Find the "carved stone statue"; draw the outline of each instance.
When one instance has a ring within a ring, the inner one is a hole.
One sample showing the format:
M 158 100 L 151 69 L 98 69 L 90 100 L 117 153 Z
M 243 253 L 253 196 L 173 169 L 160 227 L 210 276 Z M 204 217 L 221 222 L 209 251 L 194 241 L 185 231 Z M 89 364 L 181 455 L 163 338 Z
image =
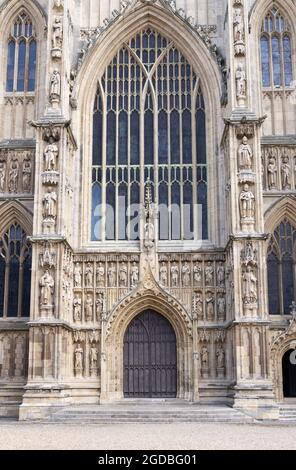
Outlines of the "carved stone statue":
M 84 356 L 83 350 L 79 342 L 76 348 L 75 347 L 74 356 L 74 366 L 76 374 L 80 375 L 82 373 L 83 367 L 83 354 Z
M 225 318 L 226 302 L 224 295 L 222 295 L 218 297 L 217 302 L 218 318 L 220 321 L 224 321 Z
M 75 322 L 80 322 L 82 318 L 82 309 L 81 304 L 82 306 L 82 301 L 79 295 L 77 294 L 76 294 L 73 301 L 73 307 L 74 311 L 73 316 Z
M 245 184 L 243 190 L 240 195 L 240 202 L 241 218 L 244 219 L 254 219 L 255 217 L 255 197 L 252 191 L 250 191 L 249 186 L 248 184 Z
M 270 155 L 267 169 L 268 175 L 268 188 L 271 190 L 276 189 L 277 183 L 277 173 L 278 171 L 275 157 L 271 156 Z
M 53 278 L 50 273 L 49 270 L 46 270 L 44 275 L 41 278 L 39 283 L 40 287 L 40 305 L 43 306 L 52 306 L 53 304 L 53 296 L 55 283 Z
M 251 266 L 247 266 L 246 270 L 243 274 L 243 295 L 244 303 L 247 304 L 252 304 L 256 302 L 257 302 L 258 298 L 257 287 L 257 279 Z
M 171 283 L 172 287 L 178 287 L 179 283 L 179 268 L 176 262 L 175 261 L 171 267 Z
M 186 261 L 182 268 L 183 288 L 184 287 L 190 287 L 191 279 L 191 272 L 189 264 Z
M 225 352 L 221 344 L 217 350 L 216 354 L 217 360 L 217 368 L 220 369 L 224 369 L 225 367 Z
M 12 160 L 10 165 L 8 183 L 8 188 L 10 193 L 17 193 L 18 191 L 19 170 L 19 165 L 18 160 Z
M 244 41 L 244 24 L 241 10 L 238 8 L 237 7 L 234 11 L 233 26 L 234 24 L 234 40 L 235 42 L 240 41 Z
M 291 189 L 291 167 L 289 163 L 289 158 L 286 156 L 284 156 L 282 160 L 281 168 L 282 184 L 282 188 L 283 190 L 287 190 Z
M 193 284 L 198 286 L 202 284 L 202 268 L 200 264 L 201 263 L 196 263 L 193 269 L 194 282 L 195 283 Z
M 100 293 L 97 298 L 96 303 L 96 317 L 97 321 L 99 321 L 101 320 L 101 316 L 103 312 L 104 308 L 104 302 L 105 302 L 104 298 L 104 294 L 102 293 Z
M 26 192 L 30 192 L 31 190 L 32 169 L 32 165 L 30 159 L 25 158 L 23 161 L 23 169 L 22 171 L 23 175 L 22 179 L 23 191 Z
M 115 268 L 114 263 L 111 263 L 110 267 L 108 269 L 108 283 L 109 287 L 115 287 L 116 285 L 116 266 Z
M 155 244 L 155 228 L 153 220 L 152 199 L 152 191 L 151 184 L 148 180 L 148 182 L 145 189 L 145 213 L 144 236 L 144 246 L 148 251 L 152 250 Z
M 168 285 L 168 269 L 165 262 L 162 262 L 159 273 L 160 273 L 160 284 L 165 287 Z
M 61 94 L 61 77 L 60 72 L 56 69 L 55 69 L 52 74 L 50 80 L 50 98 L 52 102 L 54 101 L 59 102 Z
M 95 345 L 93 343 L 90 349 L 90 365 L 91 373 L 97 370 L 98 366 L 98 351 Z
M 239 160 L 239 165 L 240 169 L 250 170 L 252 169 L 253 161 L 253 151 L 251 147 L 248 143 L 248 138 L 244 135 L 242 143 L 239 148 L 238 152 Z
M 92 288 L 93 286 L 93 273 L 94 275 L 93 267 L 91 263 L 88 263 L 85 269 L 85 287 L 88 288 Z
M 43 215 L 44 219 L 56 219 L 56 213 L 57 207 L 56 209 L 57 201 L 57 194 L 53 190 L 49 189 L 47 194 L 43 197 Z
M 194 293 L 193 300 L 193 313 L 195 313 L 198 320 L 202 320 L 203 318 L 203 301 L 202 294 L 198 292 L 199 293 Z
M 207 312 L 207 320 L 209 321 L 213 321 L 215 318 L 214 298 L 212 293 L 208 293 L 206 298 Z
M 105 268 L 102 262 L 100 262 L 96 270 L 96 282 L 98 287 L 104 287 L 105 285 Z
M 214 284 L 214 270 L 213 266 L 211 262 L 208 262 L 207 266 L 205 268 L 205 281 L 207 286 L 213 286 Z
M 82 271 L 81 267 L 79 263 L 76 263 L 74 269 L 74 287 L 79 288 L 81 288 L 82 284 Z
M 201 364 L 203 369 L 208 369 L 209 365 L 209 355 L 208 350 L 206 346 L 204 346 L 201 351 Z
M 0 192 L 4 193 L 5 189 L 5 185 L 6 169 L 6 163 L 2 161 L 0 163 Z
M 128 281 L 128 271 L 127 267 L 123 261 L 119 269 L 119 286 L 122 287 L 127 287 Z
M 88 322 L 93 320 L 93 299 L 91 294 L 87 294 L 87 296 L 85 300 L 85 320 Z
M 63 32 L 62 17 L 58 16 L 56 16 L 54 20 L 53 25 L 52 44 L 52 48 L 55 49 L 60 49 L 62 48 L 63 38 Z
M 236 72 L 235 79 L 236 77 L 236 93 L 238 100 L 243 100 L 243 102 L 246 98 L 246 81 L 247 83 L 246 77 L 246 73 L 244 69 L 242 64 L 239 64 L 237 69 Z
M 223 287 L 225 284 L 225 268 L 222 262 L 220 262 L 217 268 L 217 283 L 218 287 Z
M 46 147 L 44 152 L 45 166 L 45 171 L 56 171 L 57 167 L 57 160 L 59 151 L 57 145 L 52 137 L 50 137 L 49 143 Z
M 136 287 L 139 281 L 139 269 L 136 262 L 134 262 L 131 268 L 131 287 L 134 288 Z

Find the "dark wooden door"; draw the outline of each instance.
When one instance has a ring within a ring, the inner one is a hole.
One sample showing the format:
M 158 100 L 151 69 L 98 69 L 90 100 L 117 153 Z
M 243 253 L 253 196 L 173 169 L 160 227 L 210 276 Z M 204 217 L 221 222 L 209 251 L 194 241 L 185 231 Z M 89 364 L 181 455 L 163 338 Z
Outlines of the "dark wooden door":
M 291 361 L 291 355 L 294 351 L 295 350 L 288 350 L 283 357 L 283 379 L 284 397 L 296 397 L 296 364 L 293 364 L 293 360 Z M 293 359 L 295 360 L 295 356 L 294 358 Z
M 177 393 L 177 362 L 176 339 L 175 333 L 170 323 L 162 316 L 151 310 L 147 310 L 132 321 L 125 334 L 124 341 L 124 396 L 132 398 L 175 398 Z

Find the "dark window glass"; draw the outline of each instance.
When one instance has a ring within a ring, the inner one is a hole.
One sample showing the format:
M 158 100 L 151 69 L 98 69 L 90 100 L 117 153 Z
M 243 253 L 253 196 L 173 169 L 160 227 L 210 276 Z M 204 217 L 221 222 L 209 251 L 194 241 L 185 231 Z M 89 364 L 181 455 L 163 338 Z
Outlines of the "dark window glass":
M 109 240 L 114 240 L 115 238 L 115 225 L 116 205 L 115 192 L 115 188 L 114 184 L 109 183 L 107 186 L 106 195 L 107 212 L 106 215 L 106 239 Z
M 15 59 L 15 42 L 16 41 L 12 40 L 8 42 L 8 47 L 7 68 L 7 78 L 6 91 L 8 92 L 12 92 L 14 87 L 14 79 Z
M 124 165 L 128 164 L 128 120 L 127 113 L 122 111 L 119 116 L 119 164 Z
M 171 139 L 171 163 L 177 164 L 180 163 L 180 129 L 179 118 L 179 114 L 176 110 L 171 113 L 171 123 L 170 127 Z
M 116 161 L 116 118 L 115 113 L 111 111 L 108 115 L 107 122 L 107 165 L 115 165 Z
M 36 51 L 37 47 L 36 45 L 36 41 L 32 40 L 30 43 L 29 48 L 29 61 L 28 82 L 28 91 L 32 93 L 35 89 L 35 85 L 36 65 Z
M 283 276 L 282 282 L 283 286 L 284 308 L 284 313 L 289 315 L 290 311 L 290 307 L 294 298 L 294 293 L 293 264 L 291 256 L 288 253 L 283 256 L 282 266 Z
M 23 39 L 19 44 L 18 59 L 18 66 L 17 87 L 17 91 L 21 92 L 25 90 L 25 73 L 26 53 L 26 43 Z
M 290 37 L 289 36 L 285 36 L 283 41 L 284 59 L 285 82 L 285 86 L 290 86 L 292 81 L 293 81 L 292 64 L 291 43 Z
M 100 166 L 102 165 L 102 114 L 99 110 L 94 113 L 93 124 L 93 165 Z
M 268 278 L 269 300 L 269 314 L 280 314 L 279 296 L 279 269 L 277 256 L 273 253 L 268 256 Z
M 165 111 L 161 111 L 159 114 L 158 130 L 159 142 L 159 163 L 167 164 L 168 162 L 168 131 L 167 114 Z
M 140 139 L 139 124 L 139 115 L 137 111 L 134 111 L 131 116 L 131 164 L 134 165 L 139 165 L 140 159 L 140 147 L 139 143 Z
M 3 257 L 0 252 L 0 317 L 3 317 L 4 309 L 4 302 L 5 284 L 5 267 L 6 265 L 4 257 Z
M 31 250 L 30 248 L 29 252 L 26 257 L 23 264 L 23 289 L 22 296 L 23 294 L 22 303 L 22 314 L 25 318 L 30 316 L 30 305 L 31 283 L 31 266 L 32 262 L 31 255 Z
M 19 284 L 19 276 L 20 268 L 19 259 L 17 256 L 13 256 L 10 261 L 9 270 L 9 278 L 8 301 L 8 306 L 7 317 L 18 317 L 18 306 Z
M 101 240 L 101 221 L 102 211 L 101 202 L 102 204 L 101 197 L 101 187 L 98 183 L 93 185 L 92 192 L 92 240 L 97 241 Z
M 191 112 L 187 110 L 186 109 L 183 113 L 182 133 L 183 135 L 183 163 L 192 163 L 192 139 Z
M 270 85 L 270 78 L 269 49 L 269 41 L 266 37 L 262 37 L 261 40 L 261 56 L 262 76 L 263 86 L 265 87 L 269 87 Z
M 145 164 L 151 164 L 151 166 L 154 162 L 154 122 L 153 115 L 152 111 L 148 110 L 145 113 L 144 123 L 145 129 Z
M 198 213 L 198 237 L 204 239 L 202 240 L 207 240 L 208 238 L 208 222 L 207 199 L 207 187 L 206 183 L 203 181 L 198 184 L 197 191 Z M 202 223 L 202 227 L 200 227 L 200 222 Z

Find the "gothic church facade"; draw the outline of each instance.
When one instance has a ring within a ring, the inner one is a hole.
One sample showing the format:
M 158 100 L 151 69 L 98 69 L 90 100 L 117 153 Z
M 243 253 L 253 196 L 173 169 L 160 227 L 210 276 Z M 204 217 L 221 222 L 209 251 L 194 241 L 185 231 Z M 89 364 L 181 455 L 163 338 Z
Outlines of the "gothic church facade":
M 45 418 L 64 406 L 105 403 L 130 399 L 177 399 L 200 403 L 225 403 L 260 419 L 278 419 L 279 404 L 296 396 L 296 139 L 296 1 L 286 0 L 0 0 L 0 414 L 25 420 Z

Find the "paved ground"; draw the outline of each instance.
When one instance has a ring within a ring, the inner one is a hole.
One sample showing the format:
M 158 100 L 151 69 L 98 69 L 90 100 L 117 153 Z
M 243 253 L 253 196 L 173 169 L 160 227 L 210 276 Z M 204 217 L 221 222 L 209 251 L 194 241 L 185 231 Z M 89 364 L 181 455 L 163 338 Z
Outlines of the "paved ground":
M 268 449 L 291 449 L 296 450 L 296 441 L 295 436 L 296 426 L 237 425 L 219 424 L 146 424 L 99 425 L 31 424 L 26 424 L 14 422 L 0 421 L 0 449 L 13 450 L 17 449 L 52 450 L 130 450 L 134 449 L 153 450 L 169 450 L 173 449 L 196 450 L 210 450 L 231 449 L 235 450 Z

